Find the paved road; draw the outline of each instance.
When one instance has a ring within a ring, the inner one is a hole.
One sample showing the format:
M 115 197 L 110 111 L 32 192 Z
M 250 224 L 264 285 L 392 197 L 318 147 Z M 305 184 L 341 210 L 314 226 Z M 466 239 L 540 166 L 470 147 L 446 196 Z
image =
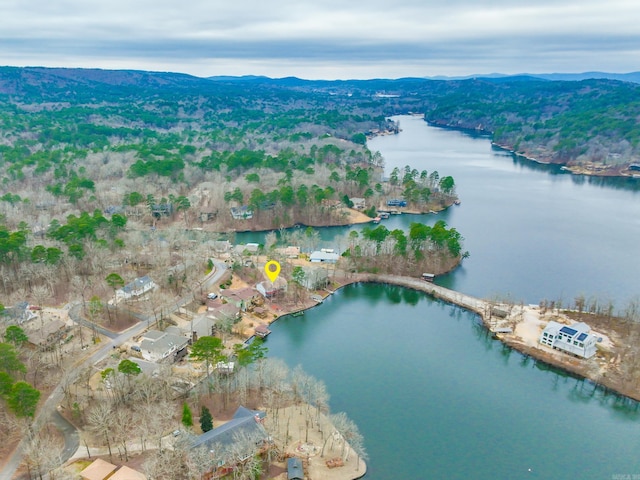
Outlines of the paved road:
M 65 442 L 61 457 L 65 461 L 73 455 L 79 449 L 79 435 L 77 430 L 74 425 L 69 422 L 61 415 L 57 409 L 52 412 L 51 419 L 52 424 L 62 433 Z
M 78 433 L 74 426 L 66 421 L 58 412 L 57 407 L 63 399 L 62 385 L 58 384 L 42 406 L 34 422 L 33 429 L 37 431 L 50 419 L 63 435 L 65 440 L 65 445 L 61 457 L 64 464 L 76 451 L 79 444 Z M 89 357 L 75 366 L 67 375 L 68 383 L 74 383 L 82 370 L 100 361 L 108 355 L 117 347 L 128 341 L 145 330 L 150 322 L 155 320 L 154 315 L 145 315 L 137 313 L 138 323 L 121 334 L 115 334 L 107 335 L 111 340 Z M 18 446 L 5 466 L 0 473 L 0 480 L 12 480 L 17 469 L 22 461 L 22 454 L 23 440 Z M 214 269 L 202 282 L 202 287 L 207 288 L 219 281 L 227 270 L 227 265 L 223 262 L 213 259 Z M 193 295 L 189 294 L 171 303 L 166 312 L 171 313 L 193 300 Z M 70 318 L 75 321 L 77 319 L 71 316 L 72 307 L 70 311 Z

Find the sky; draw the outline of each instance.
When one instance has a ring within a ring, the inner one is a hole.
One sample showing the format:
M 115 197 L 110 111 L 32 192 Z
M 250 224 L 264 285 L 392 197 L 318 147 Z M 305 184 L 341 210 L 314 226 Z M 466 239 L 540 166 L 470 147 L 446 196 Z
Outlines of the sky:
M 263 75 L 274 77 L 295 76 L 308 79 L 351 79 L 473 75 L 495 73 L 576 73 L 590 71 L 625 73 L 640 70 L 640 3 L 636 0 L 446 0 L 438 2 L 425 0 L 225 0 L 0 0 L 0 65 L 126 69 L 181 72 L 203 77 L 219 75 Z

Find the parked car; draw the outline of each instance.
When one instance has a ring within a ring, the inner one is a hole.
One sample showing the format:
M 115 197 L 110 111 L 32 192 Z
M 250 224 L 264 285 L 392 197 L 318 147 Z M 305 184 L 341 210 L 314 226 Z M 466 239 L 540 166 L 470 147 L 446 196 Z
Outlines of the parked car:
M 208 295 L 207 293 L 207 298 L 211 300 L 215 300 L 218 296 L 217 294 L 213 293 L 209 293 Z

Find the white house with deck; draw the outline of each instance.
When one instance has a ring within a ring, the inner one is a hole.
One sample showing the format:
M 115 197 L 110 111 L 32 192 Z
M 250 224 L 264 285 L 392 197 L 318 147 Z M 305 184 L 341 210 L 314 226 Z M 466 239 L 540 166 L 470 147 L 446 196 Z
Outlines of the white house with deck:
M 153 289 L 157 286 L 150 277 L 145 275 L 145 276 L 136 279 L 131 282 L 120 289 L 116 290 L 116 299 L 127 299 L 135 297 L 139 297 L 144 294 Z
M 189 340 L 186 337 L 156 330 L 151 330 L 143 334 L 140 346 L 142 356 L 145 360 L 153 362 L 160 362 L 166 359 L 173 361 L 179 358 L 181 353 L 187 346 Z
M 597 337 L 590 333 L 590 328 L 587 324 L 580 322 L 570 326 L 564 325 L 554 321 L 550 321 L 544 329 L 540 337 L 540 343 L 547 346 L 584 358 L 591 358 L 596 352 Z

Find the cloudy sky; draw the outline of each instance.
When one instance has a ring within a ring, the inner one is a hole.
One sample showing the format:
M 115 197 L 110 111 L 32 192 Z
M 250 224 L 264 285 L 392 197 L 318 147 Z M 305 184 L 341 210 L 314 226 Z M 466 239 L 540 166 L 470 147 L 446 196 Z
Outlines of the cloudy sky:
M 291 75 L 309 79 L 392 78 L 407 76 L 462 75 L 493 73 L 536 73 L 602 71 L 623 73 L 640 70 L 640 2 L 636 0 L 445 0 L 437 2 L 428 0 L 225 0 L 0 0 L 0 65 L 86 67 L 183 72 L 199 76 L 252 74 L 279 77 Z

